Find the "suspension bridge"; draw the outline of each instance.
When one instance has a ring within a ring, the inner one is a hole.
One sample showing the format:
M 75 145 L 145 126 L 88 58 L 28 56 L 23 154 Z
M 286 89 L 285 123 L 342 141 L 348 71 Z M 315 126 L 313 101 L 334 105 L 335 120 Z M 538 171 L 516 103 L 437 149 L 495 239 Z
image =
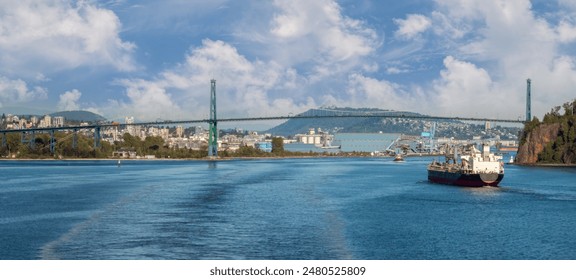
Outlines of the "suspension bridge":
M 54 135 L 56 131 L 65 131 L 72 132 L 73 139 L 72 144 L 73 149 L 77 149 L 77 134 L 81 131 L 89 131 L 93 132 L 94 138 L 94 149 L 100 148 L 101 134 L 102 129 L 114 127 L 121 128 L 125 128 L 131 126 L 143 126 L 148 127 L 172 125 L 184 124 L 205 123 L 209 124 L 208 157 L 217 157 L 218 147 L 217 143 L 218 135 L 218 131 L 217 124 L 223 122 L 267 121 L 276 120 L 305 119 L 362 118 L 399 119 L 410 119 L 436 121 L 454 121 L 487 122 L 521 124 L 530 121 L 530 79 L 527 80 L 527 97 L 526 120 L 490 118 L 433 116 L 410 114 L 403 112 L 388 111 L 384 112 L 359 112 L 355 113 L 347 112 L 343 113 L 333 112 L 330 114 L 322 114 L 323 110 L 317 110 L 318 114 L 307 114 L 274 116 L 254 117 L 224 118 L 218 119 L 216 109 L 216 82 L 213 78 L 211 81 L 210 116 L 206 119 L 177 120 L 131 123 L 120 124 L 115 122 L 73 126 L 12 129 L 0 130 L 1 143 L 2 147 L 7 147 L 7 134 L 12 133 L 21 133 L 21 143 L 29 143 L 30 147 L 34 148 L 36 133 L 50 133 L 50 138 L 49 145 L 51 153 L 54 153 L 56 142 Z

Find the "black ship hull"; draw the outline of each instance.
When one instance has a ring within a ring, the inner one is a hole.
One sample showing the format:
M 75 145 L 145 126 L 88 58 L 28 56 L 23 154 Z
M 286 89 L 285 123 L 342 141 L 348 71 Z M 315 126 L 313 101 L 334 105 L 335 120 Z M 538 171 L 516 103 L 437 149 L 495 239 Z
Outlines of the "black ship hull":
M 503 178 L 504 173 L 474 174 L 455 172 L 451 172 L 438 170 L 432 170 L 428 169 L 428 180 L 434 183 L 462 186 L 471 187 L 497 186 Z

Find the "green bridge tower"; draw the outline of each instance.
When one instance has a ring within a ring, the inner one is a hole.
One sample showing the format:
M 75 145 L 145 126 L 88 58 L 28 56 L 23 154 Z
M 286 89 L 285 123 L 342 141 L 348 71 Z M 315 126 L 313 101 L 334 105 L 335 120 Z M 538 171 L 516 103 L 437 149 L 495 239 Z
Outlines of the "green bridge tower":
M 527 122 L 531 121 L 531 83 L 531 79 L 527 79 L 527 83 L 526 100 L 526 120 Z
M 211 89 L 210 108 L 209 131 L 208 154 L 209 157 L 217 157 L 218 147 L 217 139 L 218 139 L 217 119 L 216 112 L 216 80 L 212 78 L 211 83 Z

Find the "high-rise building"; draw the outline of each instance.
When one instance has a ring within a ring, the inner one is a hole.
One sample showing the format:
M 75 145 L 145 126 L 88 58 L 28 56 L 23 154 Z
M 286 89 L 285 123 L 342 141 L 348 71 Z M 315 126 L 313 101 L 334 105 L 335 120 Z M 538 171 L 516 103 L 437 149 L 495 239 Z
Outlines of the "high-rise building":
M 42 128 L 45 127 L 50 127 L 52 124 L 52 120 L 51 116 L 47 115 L 45 115 L 40 121 L 40 123 L 38 127 Z
M 140 136 L 138 132 L 138 128 L 137 127 L 133 125 L 128 125 L 134 123 L 134 117 L 126 117 L 125 119 L 125 123 L 127 124 L 126 128 L 128 133 L 133 136 Z
M 52 125 L 55 127 L 63 127 L 64 125 L 65 118 L 61 116 L 57 116 L 52 119 Z

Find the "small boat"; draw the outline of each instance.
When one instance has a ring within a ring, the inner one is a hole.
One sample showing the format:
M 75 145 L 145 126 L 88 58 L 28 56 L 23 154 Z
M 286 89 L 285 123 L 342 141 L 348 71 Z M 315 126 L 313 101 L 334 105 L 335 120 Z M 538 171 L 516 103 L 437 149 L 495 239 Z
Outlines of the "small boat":
M 404 159 L 402 155 L 400 154 L 396 154 L 394 160 L 395 161 L 397 162 L 404 161 Z
M 434 160 L 428 167 L 428 179 L 430 182 L 444 184 L 473 187 L 492 186 L 497 186 L 504 177 L 504 166 L 501 160 L 502 156 L 496 155 L 490 152 L 490 146 L 483 143 L 481 152 L 474 145 L 470 145 L 463 153 L 460 157 L 460 162 L 457 161 L 458 157 L 457 153 L 458 147 L 452 146 L 445 154 L 445 162 L 441 163 Z

